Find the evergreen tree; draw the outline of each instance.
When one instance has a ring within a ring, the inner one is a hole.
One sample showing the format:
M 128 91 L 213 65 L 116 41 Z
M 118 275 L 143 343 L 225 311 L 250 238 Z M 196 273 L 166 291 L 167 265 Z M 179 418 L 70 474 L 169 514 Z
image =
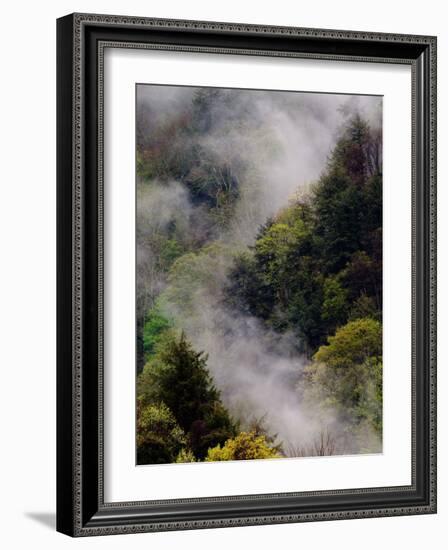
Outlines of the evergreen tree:
M 188 442 L 192 451 L 197 458 L 203 459 L 209 447 L 222 443 L 235 434 L 236 428 L 229 415 L 220 400 L 220 394 L 214 385 L 211 377 L 206 367 L 207 357 L 203 352 L 196 352 L 186 338 L 184 332 L 178 339 L 171 332 L 167 332 L 164 339 L 159 342 L 155 356 L 149 360 L 139 378 L 139 394 L 143 404 L 162 402 L 169 408 L 178 424 L 186 434 Z
M 262 227 L 252 250 L 238 256 L 230 273 L 227 294 L 227 305 L 260 318 L 270 327 L 280 331 L 292 330 L 297 336 L 297 348 L 311 355 L 341 326 L 351 319 L 362 317 L 381 318 L 382 296 L 382 183 L 379 138 L 358 114 L 349 120 L 334 149 L 326 169 L 306 200 L 297 200 Z

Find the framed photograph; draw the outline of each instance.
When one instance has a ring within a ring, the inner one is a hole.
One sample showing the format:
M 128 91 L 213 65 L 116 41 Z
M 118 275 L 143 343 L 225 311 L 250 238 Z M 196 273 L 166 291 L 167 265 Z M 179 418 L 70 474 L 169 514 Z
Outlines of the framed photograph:
M 58 359 L 57 530 L 74 536 L 436 513 L 436 37 L 83 14 L 72 14 L 57 21 Z

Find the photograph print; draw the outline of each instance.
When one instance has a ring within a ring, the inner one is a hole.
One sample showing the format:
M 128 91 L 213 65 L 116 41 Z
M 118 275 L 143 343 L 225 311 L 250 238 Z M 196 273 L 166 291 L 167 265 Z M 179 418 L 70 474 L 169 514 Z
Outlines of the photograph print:
M 372 454 L 382 453 L 382 96 L 158 85 L 145 83 L 136 85 L 136 457 L 137 465 Z

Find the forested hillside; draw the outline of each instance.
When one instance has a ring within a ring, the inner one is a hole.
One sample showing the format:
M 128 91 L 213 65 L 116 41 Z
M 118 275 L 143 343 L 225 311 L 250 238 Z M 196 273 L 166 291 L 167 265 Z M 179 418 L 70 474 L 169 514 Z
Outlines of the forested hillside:
M 137 452 L 138 464 L 271 458 L 381 451 L 382 426 L 382 191 L 381 102 L 378 97 L 355 101 L 342 96 L 147 86 L 141 86 L 137 98 L 137 371 Z

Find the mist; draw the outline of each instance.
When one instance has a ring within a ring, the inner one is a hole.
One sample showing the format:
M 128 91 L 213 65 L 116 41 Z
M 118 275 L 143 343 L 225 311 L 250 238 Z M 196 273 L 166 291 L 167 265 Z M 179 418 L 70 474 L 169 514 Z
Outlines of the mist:
M 238 184 L 238 193 L 229 223 L 217 227 L 216 222 L 201 205 L 192 200 L 182 179 L 161 180 L 156 178 L 138 182 L 137 217 L 137 263 L 138 309 L 144 311 L 156 301 L 175 326 L 184 331 L 196 350 L 203 350 L 208 356 L 207 365 L 230 413 L 246 429 L 261 419 L 268 432 L 283 446 L 284 454 L 290 455 L 314 445 L 316 434 L 330 431 L 338 441 L 334 454 L 354 452 L 343 438 L 344 425 L 332 410 L 305 402 L 297 388 L 309 360 L 297 352 L 296 336 L 290 333 L 280 334 L 266 328 L 258 319 L 230 309 L 224 299 L 228 273 L 235 254 L 253 245 L 261 226 L 299 195 L 305 195 L 320 176 L 344 124 L 355 113 L 361 114 L 373 128 L 381 128 L 381 98 L 374 96 L 352 96 L 332 94 L 226 90 L 222 98 L 211 107 L 211 129 L 193 144 L 219 167 L 225 167 Z M 145 140 L 158 127 L 168 125 L 179 116 L 193 116 L 195 88 L 146 85 L 137 87 L 137 114 L 142 118 Z M 160 268 L 155 236 L 173 227 L 187 252 L 192 242 L 201 245 L 201 251 L 193 252 L 211 265 L 207 272 L 189 273 L 190 299 L 187 307 L 178 301 L 172 287 L 183 283 Z M 180 148 L 193 145 L 184 137 L 178 140 Z M 380 442 L 370 441 L 372 447 L 380 447 Z M 213 243 L 217 245 L 210 251 L 206 248 Z

